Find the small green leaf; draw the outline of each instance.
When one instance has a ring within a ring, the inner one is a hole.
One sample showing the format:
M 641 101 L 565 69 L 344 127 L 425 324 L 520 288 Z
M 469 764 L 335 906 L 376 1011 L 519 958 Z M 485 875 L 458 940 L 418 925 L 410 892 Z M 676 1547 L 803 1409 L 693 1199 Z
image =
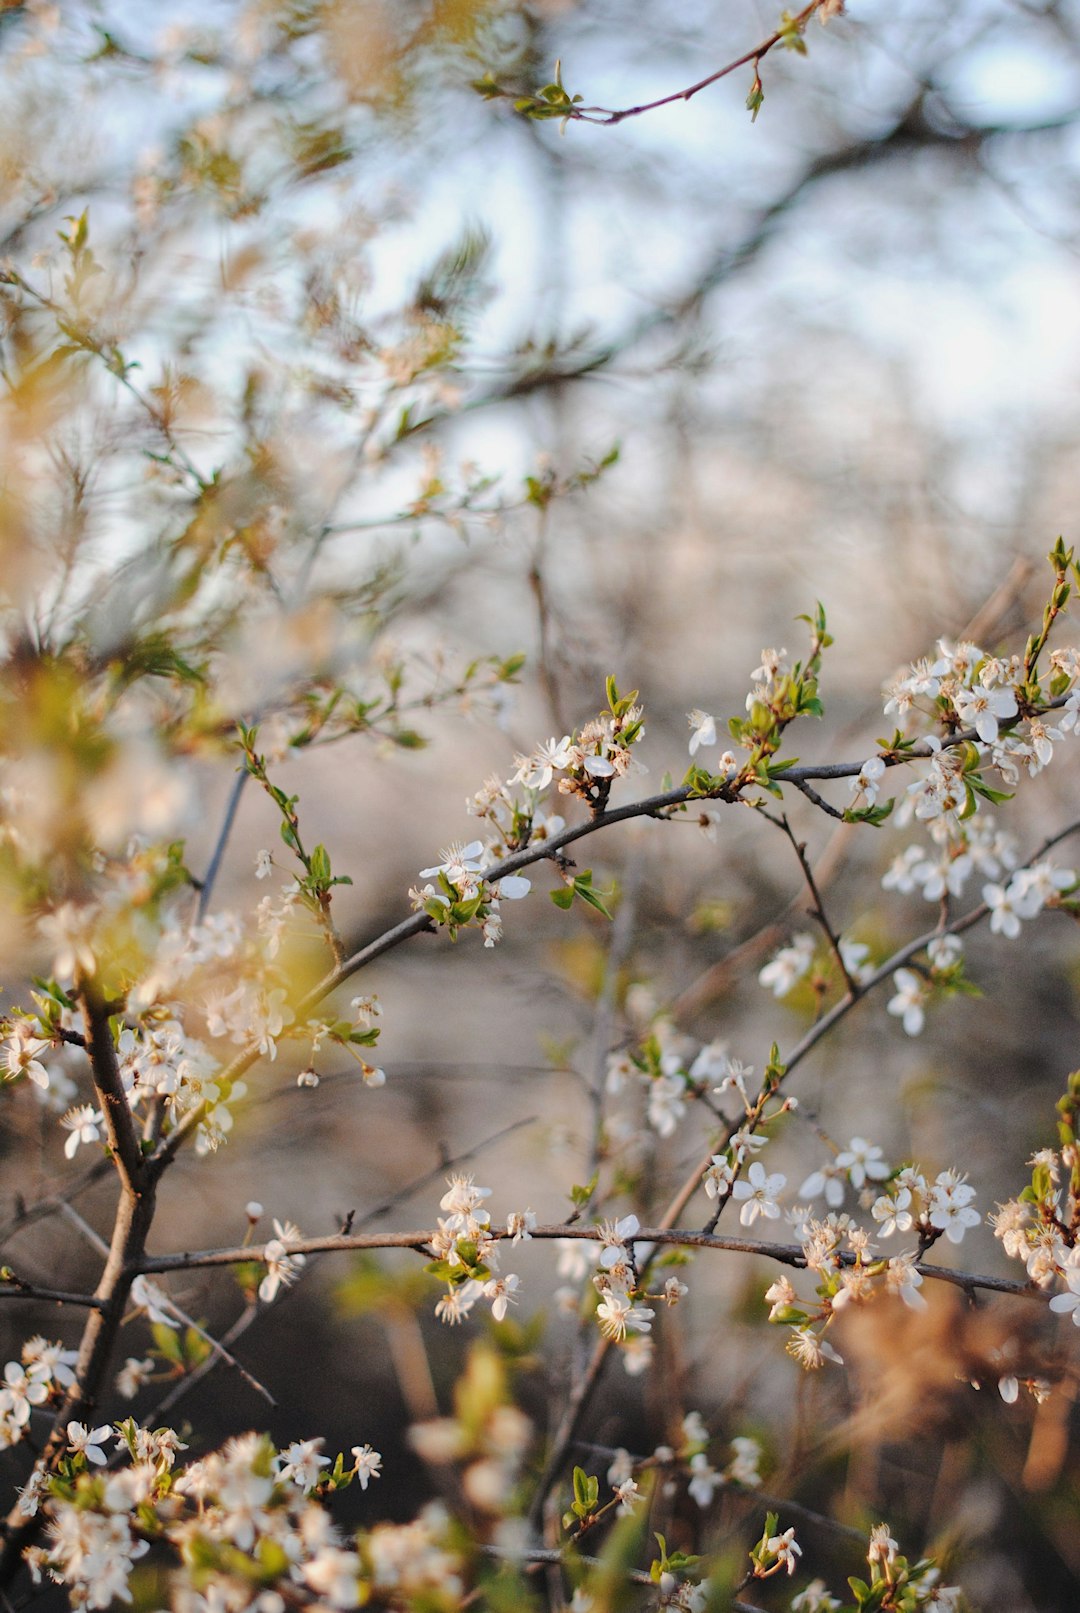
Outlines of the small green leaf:
M 587 1184 L 572 1186 L 569 1197 L 576 1209 L 582 1209 L 590 1202 L 596 1190 L 598 1182 L 598 1172 L 594 1172 Z
M 157 1351 L 166 1360 L 178 1366 L 184 1366 L 184 1356 L 179 1336 L 176 1330 L 164 1323 L 153 1323 L 151 1331 Z

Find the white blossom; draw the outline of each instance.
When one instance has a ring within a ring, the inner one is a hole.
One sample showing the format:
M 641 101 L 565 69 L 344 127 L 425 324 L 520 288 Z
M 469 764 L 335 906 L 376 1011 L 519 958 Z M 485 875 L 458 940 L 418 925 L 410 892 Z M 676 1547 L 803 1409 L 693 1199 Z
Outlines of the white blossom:
M 758 978 L 761 985 L 772 990 L 776 997 L 784 997 L 808 971 L 813 959 L 815 948 L 814 939 L 808 933 L 795 936 L 790 945 L 780 950 L 759 972 Z
M 862 763 L 859 773 L 851 782 L 852 797 L 856 799 L 861 795 L 869 806 L 875 805 L 878 797 L 881 782 L 886 770 L 885 760 L 879 755 L 875 755 Z
M 736 1181 L 732 1189 L 732 1198 L 744 1201 L 740 1213 L 740 1221 L 743 1226 L 750 1227 L 759 1215 L 769 1219 L 779 1219 L 780 1211 L 775 1199 L 785 1186 L 786 1177 L 779 1173 L 768 1175 L 761 1161 L 755 1161 L 749 1166 L 746 1178 Z
M 366 1490 L 370 1479 L 381 1477 L 382 1456 L 368 1443 L 358 1446 L 353 1446 L 351 1453 L 354 1458 L 354 1470 L 362 1489 Z
M 273 1224 L 277 1235 L 264 1246 L 262 1257 L 267 1266 L 267 1271 L 260 1283 L 258 1293 L 263 1303 L 270 1303 L 275 1299 L 280 1288 L 290 1286 L 297 1278 L 307 1258 L 303 1253 L 287 1254 L 285 1244 L 301 1241 L 302 1235 L 298 1227 L 289 1221 L 281 1222 L 275 1219 Z
M 887 1012 L 901 1018 L 905 1032 L 912 1036 L 919 1034 L 925 1022 L 924 1003 L 924 987 L 920 977 L 909 970 L 902 968 L 893 973 L 893 981 L 897 989 L 896 994 L 887 1004 Z
M 689 754 L 693 757 L 700 748 L 713 746 L 716 742 L 716 733 L 715 720 L 710 714 L 695 708 L 687 717 L 692 730 L 689 742 Z
M 975 728 L 980 739 L 989 744 L 998 739 L 998 722 L 1016 716 L 1018 709 L 1014 693 L 1010 688 L 992 688 L 958 689 L 954 698 L 955 709 L 962 722 Z

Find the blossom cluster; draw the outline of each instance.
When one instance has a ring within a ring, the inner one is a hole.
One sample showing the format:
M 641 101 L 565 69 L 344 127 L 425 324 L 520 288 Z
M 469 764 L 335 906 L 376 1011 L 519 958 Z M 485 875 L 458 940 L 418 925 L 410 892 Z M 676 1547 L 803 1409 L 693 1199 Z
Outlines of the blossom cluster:
M 907 1613 L 959 1613 L 962 1593 L 958 1587 L 941 1584 L 941 1570 L 928 1558 L 911 1562 L 903 1555 L 887 1524 L 872 1527 L 867 1552 L 869 1581 L 853 1578 L 847 1583 L 855 1593 L 858 1607 L 888 1607 L 902 1609 Z M 844 1604 L 830 1594 L 823 1579 L 814 1579 L 790 1602 L 792 1613 L 836 1613 Z
M 606 1064 L 605 1091 L 615 1097 L 629 1089 L 644 1096 L 648 1124 L 661 1138 L 670 1138 L 690 1113 L 694 1102 L 704 1103 L 713 1095 L 720 1097 L 733 1092 L 739 1096 L 748 1113 L 753 1107 L 746 1088 L 754 1073 L 754 1068 L 729 1055 L 726 1042 L 718 1040 L 703 1045 L 677 1032 L 664 1014 L 654 1014 L 645 1033 L 635 1043 L 609 1053 Z
M 247 1093 L 240 1078 L 223 1079 L 224 1064 L 209 1042 L 221 1042 L 274 1060 L 282 1036 L 298 1041 L 307 1051 L 307 1066 L 299 1084 L 317 1084 L 313 1063 L 327 1041 L 353 1057 L 367 1086 L 382 1086 L 386 1074 L 368 1062 L 359 1051 L 378 1040 L 378 1001 L 368 996 L 352 1000 L 353 1018 L 311 1017 L 298 1020 L 290 1004 L 288 976 L 273 963 L 280 941 L 277 910 L 269 926 L 264 898 L 249 937 L 236 913 L 224 912 L 185 926 L 172 902 L 156 924 L 146 916 L 126 943 L 138 942 L 123 1018 L 116 1034 L 117 1068 L 132 1115 L 160 1106 L 166 1133 L 198 1110 L 196 1147 L 201 1154 L 218 1148 L 234 1124 L 234 1107 Z M 106 909 L 65 905 L 41 921 L 53 947 L 54 978 L 34 992 L 35 1012 L 10 1014 L 3 1022 L 5 1074 L 10 1081 L 24 1076 L 45 1102 L 55 1098 L 68 1157 L 103 1138 L 103 1114 L 93 1102 L 67 1105 L 79 1089 L 68 1073 L 68 1047 L 81 1040 L 70 982 L 95 978 L 120 943 Z M 193 1018 L 200 1019 L 205 1038 L 188 1027 Z
M 1049 1299 L 1050 1310 L 1069 1317 L 1080 1328 L 1080 1150 L 1077 1140 L 1080 1123 L 1080 1070 L 1070 1075 L 1067 1088 L 1058 1105 L 1060 1147 L 1039 1149 L 1030 1157 L 1030 1181 L 1017 1196 L 1000 1204 L 990 1220 L 1007 1256 L 1024 1264 L 1029 1281 L 1045 1291 L 1062 1281 L 1065 1290 Z
M 364 1490 L 380 1472 L 382 1457 L 368 1445 L 354 1446 L 352 1466 L 321 1454 L 322 1440 L 296 1441 L 278 1451 L 265 1436 L 253 1433 L 231 1439 L 219 1450 L 179 1468 L 175 1459 L 186 1447 L 172 1428 L 149 1430 L 129 1421 L 90 1429 L 75 1421 L 68 1424 L 66 1452 L 54 1473 L 37 1468 L 22 1493 L 21 1512 L 29 1518 L 41 1513 L 46 1523 L 44 1544 L 27 1549 L 26 1557 L 36 1582 L 45 1576 L 64 1586 L 73 1606 L 104 1610 L 118 1600 L 131 1601 L 131 1566 L 156 1542 L 171 1547 L 174 1606 L 192 1610 L 203 1604 L 208 1586 L 221 1606 L 246 1606 L 252 1582 L 288 1595 L 314 1596 L 333 1609 L 350 1610 L 369 1598 L 371 1585 L 395 1585 L 407 1574 L 435 1585 L 447 1562 L 441 1552 L 420 1569 L 422 1535 L 430 1529 L 429 1551 L 447 1530 L 445 1515 L 410 1526 L 418 1561 L 408 1566 L 393 1526 L 383 1525 L 352 1542 L 336 1527 L 319 1498 L 358 1482 Z
M 494 1320 L 502 1321 L 510 1304 L 516 1304 L 520 1280 L 516 1273 L 499 1274 L 500 1259 L 499 1242 L 492 1234 L 490 1212 L 481 1207 L 493 1190 L 477 1186 L 471 1176 L 451 1176 L 447 1192 L 440 1201 L 440 1208 L 448 1213 L 438 1218 L 438 1228 L 430 1244 L 436 1259 L 427 1269 L 447 1283 L 447 1289 L 435 1306 L 436 1317 L 450 1325 L 461 1324 L 481 1297 L 489 1302 Z M 534 1212 L 528 1210 L 509 1214 L 507 1232 L 513 1243 L 528 1240 L 536 1223 Z
M 513 872 L 492 881 L 487 872 L 515 853 L 542 845 L 566 827 L 562 816 L 545 808 L 542 799 L 554 782 L 556 793 L 581 799 L 596 813 L 605 809 L 613 783 L 637 766 L 631 750 L 644 736 L 644 714 L 634 695 L 620 697 L 613 680 L 608 681 L 609 708 L 573 734 L 539 744 L 528 756 L 518 755 L 516 771 L 504 785 L 497 777 L 488 780 L 466 803 L 468 811 L 486 824 L 487 838 L 449 846 L 440 853 L 441 861 L 420 871 L 420 879 L 429 882 L 409 889 L 411 905 L 456 936 L 459 929 L 472 924 L 482 929 L 485 946 L 493 947 L 502 936 L 501 900 L 519 900 L 528 894 L 532 882 Z M 603 906 L 582 876 L 571 882 L 567 899 L 572 900 L 575 891 L 596 906 Z M 525 793 L 514 794 L 515 785 Z
M 6 1362 L 0 1394 L 0 1450 L 7 1449 L 29 1436 L 32 1411 L 59 1401 L 73 1382 L 77 1352 L 64 1349 L 61 1343 L 48 1341 L 39 1335 L 24 1342 L 19 1360 Z
M 640 1228 L 638 1218 L 632 1214 L 605 1222 L 600 1229 L 601 1252 L 598 1270 L 593 1277 L 593 1285 L 600 1296 L 596 1316 L 602 1336 L 617 1344 L 622 1344 L 630 1336 L 640 1338 L 650 1333 L 655 1310 L 638 1302 L 641 1285 L 632 1241 Z
M 574 1501 L 562 1520 L 575 1542 L 613 1510 L 619 1516 L 628 1516 L 650 1498 L 652 1478 L 663 1474 L 668 1494 L 675 1473 L 687 1477 L 687 1493 L 702 1511 L 709 1509 L 717 1492 L 757 1489 L 762 1484 L 759 1469 L 762 1453 L 759 1442 L 747 1436 L 738 1436 L 729 1442 L 733 1455 L 721 1470 L 714 1467 L 707 1456 L 710 1434 L 699 1411 L 689 1411 L 681 1421 L 677 1443 L 657 1445 L 650 1456 L 635 1458 L 624 1448 L 615 1449 L 605 1475 L 612 1494 L 608 1501 L 600 1503 L 600 1479 L 578 1467 L 574 1473 Z M 669 1555 L 663 1535 L 656 1536 L 661 1556 L 652 1565 L 652 1577 L 661 1589 L 662 1605 L 688 1613 L 704 1613 L 715 1595 L 715 1587 L 702 1570 L 706 1560 L 679 1552 Z M 578 1613 L 588 1613 L 597 1604 L 587 1588 L 579 1585 L 570 1607 Z M 785 1558 L 800 1555 L 798 1546 L 780 1554 Z M 784 1545 L 790 1547 L 794 1531 L 790 1531 Z
M 883 1158 L 881 1148 L 857 1136 L 833 1160 L 807 1177 L 798 1192 L 799 1201 L 823 1197 L 829 1207 L 824 1217 L 816 1219 L 801 1201 L 786 1211 L 807 1268 L 818 1275 L 817 1303 L 803 1303 L 787 1276 L 776 1279 L 767 1292 L 770 1320 L 792 1328 L 788 1351 L 807 1368 L 819 1368 L 825 1360 L 841 1361 L 825 1334 L 834 1315 L 849 1304 L 874 1298 L 881 1291 L 894 1294 L 913 1310 L 926 1305 L 919 1291 L 924 1281 L 915 1261 L 942 1235 L 955 1245 L 980 1218 L 972 1203 L 976 1192 L 963 1176 L 952 1170 L 941 1171 L 931 1183 L 913 1165 L 893 1169 Z M 742 1201 L 740 1221 L 749 1228 L 758 1217 L 779 1220 L 785 1175 L 768 1173 L 760 1160 L 752 1160 L 744 1176 L 739 1175 L 751 1143 L 760 1147 L 767 1139 L 745 1135 L 722 1155 L 714 1156 L 704 1180 L 709 1197 Z M 873 1240 L 907 1232 L 918 1238 L 918 1248 L 888 1257 L 879 1256 Z M 848 1183 L 877 1224 L 874 1233 L 858 1224 L 851 1214 L 840 1211 Z

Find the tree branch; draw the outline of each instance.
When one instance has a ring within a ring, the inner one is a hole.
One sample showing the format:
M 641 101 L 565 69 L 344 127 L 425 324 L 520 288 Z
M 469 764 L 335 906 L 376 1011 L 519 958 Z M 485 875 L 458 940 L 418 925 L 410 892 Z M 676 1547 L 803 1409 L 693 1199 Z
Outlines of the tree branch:
M 0 1268 L 0 1300 L 28 1299 L 88 1308 L 99 1308 L 102 1302 L 96 1296 L 47 1288 L 22 1279 L 9 1267 Z
M 84 1033 L 94 1086 L 100 1102 L 108 1143 L 125 1191 L 137 1195 L 141 1185 L 145 1163 L 122 1079 L 110 1025 L 109 1005 L 105 1002 L 96 981 L 89 980 L 82 983 L 76 993 L 83 1006 Z
M 491 884 L 524 868 L 555 858 L 564 848 L 611 825 L 644 817 L 662 819 L 691 800 L 717 800 L 732 804 L 745 804 L 741 796 L 732 796 L 724 780 L 707 795 L 693 794 L 686 785 L 623 806 L 598 812 L 580 824 L 570 826 L 539 844 L 514 852 L 484 872 L 484 879 Z M 306 994 L 294 1008 L 298 1019 L 309 1013 L 350 977 L 415 935 L 436 930 L 433 920 L 424 912 L 415 912 L 349 957 Z M 206 1104 L 190 1111 L 172 1133 L 161 1143 L 148 1164 L 157 1176 L 195 1133 L 205 1117 Z M 865 763 L 861 761 L 790 767 L 777 780 L 798 787 L 807 779 L 836 779 L 857 776 Z M 218 1082 L 227 1083 L 239 1079 L 262 1057 L 258 1046 L 253 1046 L 239 1053 L 217 1075 Z M 936 753 L 923 741 L 907 750 L 884 758 L 887 769 L 927 758 Z M 979 740 L 975 729 L 961 729 L 941 742 L 942 750 Z M 1061 696 L 1039 709 L 1047 711 L 1063 705 L 1067 696 Z M 756 786 L 752 779 L 744 787 L 750 790 Z
M 713 1250 L 759 1256 L 790 1267 L 803 1269 L 807 1265 L 801 1244 L 770 1242 L 738 1237 L 725 1237 L 694 1230 L 661 1225 L 640 1228 L 632 1240 L 636 1247 L 645 1244 Z M 335 1233 L 281 1243 L 286 1256 L 383 1249 L 406 1248 L 431 1258 L 431 1244 L 437 1235 L 433 1228 L 408 1231 L 373 1233 Z M 244 1245 L 143 1257 L 133 1267 L 130 1274 L 154 1274 L 258 1262 L 266 1259 L 265 1246 Z M 1031 1284 L 993 1276 L 964 1273 L 919 1263 L 916 1267 L 925 1276 L 971 1289 L 982 1289 L 1031 1298 L 1042 1298 L 1041 1292 Z M 529 1242 L 555 1240 L 600 1241 L 603 1229 L 574 1222 L 540 1225 L 531 1231 Z M 502 1242 L 513 1236 L 504 1229 L 491 1228 L 493 1240 Z M 854 1254 L 839 1254 L 841 1264 L 855 1264 Z
M 610 126 L 677 102 L 687 102 L 702 91 L 744 66 L 753 65 L 756 73 L 760 63 L 778 44 L 798 38 L 813 14 L 829 5 L 829 0 L 811 0 L 786 25 L 769 36 L 757 46 L 687 87 L 649 102 L 614 110 L 601 107 L 576 106 L 566 113 L 567 118 Z

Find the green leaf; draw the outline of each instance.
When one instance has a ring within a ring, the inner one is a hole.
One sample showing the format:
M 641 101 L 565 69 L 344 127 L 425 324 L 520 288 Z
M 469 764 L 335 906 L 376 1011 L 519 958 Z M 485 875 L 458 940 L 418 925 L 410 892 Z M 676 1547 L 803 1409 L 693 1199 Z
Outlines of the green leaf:
M 784 1306 L 774 1314 L 770 1314 L 769 1321 L 775 1324 L 800 1325 L 806 1323 L 809 1319 L 808 1313 L 794 1306 Z
M 480 78 L 471 81 L 470 87 L 483 98 L 487 100 L 506 97 L 507 93 L 499 84 L 493 73 L 489 71 Z
M 580 1466 L 573 1469 L 573 1487 L 574 1495 L 573 1510 L 578 1517 L 586 1517 L 594 1510 L 598 1502 L 599 1488 L 599 1481 L 597 1477 L 586 1473 Z
M 184 1334 L 184 1355 L 186 1364 L 190 1368 L 198 1365 L 208 1357 L 211 1352 L 211 1344 L 198 1332 L 193 1328 L 187 1327 Z
M 801 33 L 798 19 L 786 11 L 781 14 L 779 30 L 780 42 L 784 48 L 803 55 L 807 55 L 807 47 Z
M 598 1172 L 594 1172 L 587 1184 L 572 1186 L 569 1196 L 573 1205 L 579 1210 L 584 1208 L 591 1200 L 596 1191 L 598 1180 Z
M 887 802 L 861 809 L 847 808 L 843 812 L 844 821 L 851 823 L 864 823 L 874 826 L 880 826 L 892 813 L 895 803 L 895 798 L 890 798 Z
M 603 898 L 591 888 L 591 871 L 587 871 L 583 874 L 575 878 L 573 889 L 580 898 L 603 915 L 607 919 L 612 920 L 612 915 Z
M 164 1323 L 153 1323 L 151 1329 L 156 1349 L 163 1358 L 177 1366 L 184 1366 L 184 1356 L 179 1336 L 176 1330 Z
M 981 776 L 975 773 L 965 774 L 965 784 L 978 795 L 994 805 L 999 805 L 1013 798 L 1012 792 L 1005 792 L 994 789 L 985 783 Z M 962 817 L 968 814 L 961 813 Z
M 567 910 L 572 906 L 575 890 L 571 887 L 565 887 L 549 892 L 550 899 L 559 909 Z

